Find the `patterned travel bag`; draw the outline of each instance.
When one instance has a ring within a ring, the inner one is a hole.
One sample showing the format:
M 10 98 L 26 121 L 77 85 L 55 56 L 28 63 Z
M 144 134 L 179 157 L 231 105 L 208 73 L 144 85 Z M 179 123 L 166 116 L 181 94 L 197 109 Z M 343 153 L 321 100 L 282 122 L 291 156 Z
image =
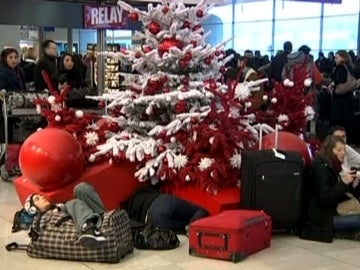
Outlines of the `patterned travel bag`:
M 79 234 L 75 229 L 74 222 L 63 213 L 56 213 L 49 211 L 42 215 L 35 217 L 30 231 L 31 239 L 29 244 L 26 249 L 29 256 L 37 258 L 58 259 L 80 261 L 105 262 L 108 263 L 118 263 L 126 254 L 133 252 L 133 243 L 129 220 L 127 213 L 123 210 L 114 210 L 109 212 L 105 213 L 101 230 L 101 232 L 107 240 L 107 245 L 104 247 L 92 249 L 81 246 L 78 242 Z M 6 248 L 9 251 L 15 249 L 21 249 L 22 247 L 16 243 L 9 243 Z

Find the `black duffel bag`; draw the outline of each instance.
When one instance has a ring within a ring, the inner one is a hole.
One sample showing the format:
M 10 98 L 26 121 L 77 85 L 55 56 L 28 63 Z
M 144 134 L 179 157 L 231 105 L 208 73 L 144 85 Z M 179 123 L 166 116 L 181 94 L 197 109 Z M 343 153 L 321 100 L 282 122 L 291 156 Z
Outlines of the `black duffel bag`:
M 135 248 L 140 249 L 166 250 L 177 248 L 179 246 L 180 242 L 175 232 L 165 229 L 161 229 L 151 224 L 145 224 L 141 225 L 133 226 L 135 221 L 130 221 L 133 238 L 133 243 Z

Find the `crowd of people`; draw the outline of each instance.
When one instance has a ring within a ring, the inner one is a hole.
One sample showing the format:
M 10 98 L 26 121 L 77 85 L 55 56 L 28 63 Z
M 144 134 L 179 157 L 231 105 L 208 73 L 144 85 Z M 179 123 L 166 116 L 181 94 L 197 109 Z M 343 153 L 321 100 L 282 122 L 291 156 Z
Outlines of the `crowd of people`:
M 0 89 L 4 89 L 14 91 L 42 91 L 49 88 L 44 79 L 43 72 L 45 71 L 51 80 L 54 89 L 58 89 L 59 83 L 63 84 L 65 82 L 71 86 L 71 88 L 79 88 L 89 86 L 87 83 L 87 66 L 80 55 L 67 53 L 62 53 L 59 58 L 57 54 L 57 46 L 54 40 L 46 40 L 43 44 L 43 55 L 38 57 L 35 49 L 31 47 L 27 48 L 19 56 L 19 52 L 15 49 L 10 47 L 6 48 L 1 52 L 0 67 Z
M 348 135 L 348 139 L 351 144 L 360 144 L 358 138 L 360 134 L 355 133 L 359 131 L 354 128 L 360 123 L 360 119 L 355 119 L 356 112 L 360 111 L 359 95 L 355 95 L 355 90 L 360 89 L 360 58 L 355 56 L 354 51 L 339 50 L 335 52 L 329 52 L 327 59 L 323 52 L 319 52 L 317 60 L 311 53 L 311 48 L 306 45 L 301 46 L 298 50 L 294 52 L 292 43 L 289 40 L 283 43 L 283 50 L 278 51 L 270 61 L 268 56 L 261 56 L 258 50 L 253 54 L 251 50 L 246 50 L 243 56 L 231 49 L 226 51 L 226 55 L 234 55 L 233 59 L 227 63 L 227 70 L 225 76 L 225 81 L 236 78 L 240 72 L 239 82 L 250 81 L 265 77 L 269 78 L 269 84 L 264 86 L 265 90 L 271 91 L 276 83 L 281 83 L 286 79 L 293 79 L 292 69 L 296 65 L 303 65 L 312 83 L 309 89 L 316 93 L 316 104 L 318 139 L 325 139 L 326 132 L 331 126 L 340 125 L 346 129 Z M 263 96 L 260 90 L 259 95 Z

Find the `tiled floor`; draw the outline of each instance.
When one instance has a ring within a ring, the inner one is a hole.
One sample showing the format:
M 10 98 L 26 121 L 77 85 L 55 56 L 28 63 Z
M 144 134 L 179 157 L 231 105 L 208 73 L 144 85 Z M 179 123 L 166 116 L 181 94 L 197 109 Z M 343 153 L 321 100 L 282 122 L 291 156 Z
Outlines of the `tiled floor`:
M 125 269 L 138 270 L 142 269 L 165 270 L 181 270 L 186 269 L 203 270 L 201 269 L 212 270 L 226 269 L 267 270 L 273 269 L 280 270 L 298 270 L 302 269 L 307 270 L 336 270 L 340 269 L 345 270 L 360 269 L 360 242 L 356 242 L 344 240 L 337 240 L 332 244 L 324 244 L 301 240 L 293 236 L 276 235 L 273 239 L 271 248 L 262 251 L 247 258 L 243 261 L 236 264 L 230 262 L 194 257 L 188 255 L 188 239 L 185 237 L 181 237 L 181 244 L 179 248 L 169 251 L 142 251 L 136 250 L 119 263 L 115 264 L 84 263 L 64 261 L 36 259 L 28 257 L 24 251 L 19 251 L 7 252 L 4 247 L 7 243 L 14 241 L 21 243 L 26 243 L 27 239 L 26 233 L 11 233 L 12 220 L 14 212 L 21 207 L 12 184 L 0 181 L 0 259 L 1 269 L 14 270 L 32 270 L 36 269 L 63 270 L 73 269 L 80 270 L 91 269 L 95 270 L 106 269 Z

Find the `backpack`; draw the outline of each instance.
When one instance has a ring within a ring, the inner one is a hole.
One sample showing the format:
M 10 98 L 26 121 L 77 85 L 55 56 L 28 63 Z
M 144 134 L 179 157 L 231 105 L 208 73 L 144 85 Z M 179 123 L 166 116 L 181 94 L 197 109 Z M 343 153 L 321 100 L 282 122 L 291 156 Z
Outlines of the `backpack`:
M 17 232 L 21 230 L 28 230 L 33 222 L 34 216 L 29 214 L 23 207 L 22 209 L 16 212 L 14 216 L 12 230 L 11 232 L 13 233 Z

